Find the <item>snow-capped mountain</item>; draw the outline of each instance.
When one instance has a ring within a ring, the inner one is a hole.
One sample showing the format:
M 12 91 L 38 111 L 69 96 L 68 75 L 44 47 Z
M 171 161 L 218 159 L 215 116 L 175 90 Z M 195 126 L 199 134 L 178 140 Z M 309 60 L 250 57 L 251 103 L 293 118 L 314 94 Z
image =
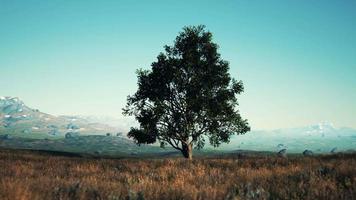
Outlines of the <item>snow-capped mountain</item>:
M 10 115 L 20 113 L 29 112 L 33 110 L 31 109 L 24 104 L 19 98 L 15 97 L 0 97 L 0 114 L 6 115 Z
M 109 118 L 102 120 L 93 117 L 77 116 L 55 116 L 41 112 L 38 110 L 27 107 L 19 98 L 7 97 L 0 97 L 0 147 L 5 148 L 11 148 L 43 150 L 72 152 L 81 153 L 87 153 L 97 155 L 134 156 L 140 152 L 143 154 L 165 152 L 157 146 L 145 145 L 138 146 L 131 140 L 127 139 L 119 128 L 110 126 L 101 122 L 109 121 Z
M 221 145 L 221 149 L 228 150 L 239 149 L 271 151 L 277 151 L 283 149 L 287 149 L 287 152 L 292 153 L 299 153 L 307 149 L 314 151 L 316 153 L 326 153 L 337 149 L 337 151 L 356 150 L 356 129 L 335 127 L 332 123 L 323 122 L 313 125 L 303 127 L 284 129 L 280 129 L 269 131 L 253 131 L 249 132 L 244 135 L 232 136 L 230 143 Z
M 113 135 L 121 131 L 117 128 L 104 124 L 87 120 L 87 119 L 74 116 L 56 116 L 41 112 L 37 109 L 33 109 L 25 105 L 25 103 L 16 97 L 0 97 L 0 134 L 8 134 L 20 137 L 38 138 L 59 137 L 64 137 L 67 133 L 71 133 L 73 132 L 84 135 L 89 134 L 99 134 L 103 135 L 109 133 Z

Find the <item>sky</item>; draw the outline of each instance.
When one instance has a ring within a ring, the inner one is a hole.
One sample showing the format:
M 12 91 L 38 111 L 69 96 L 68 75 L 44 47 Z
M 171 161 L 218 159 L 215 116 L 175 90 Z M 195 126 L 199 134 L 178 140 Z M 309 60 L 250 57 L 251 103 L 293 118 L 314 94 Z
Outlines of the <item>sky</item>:
M 243 81 L 246 91 L 239 96 L 239 109 L 242 116 L 248 119 L 252 129 L 273 129 L 303 126 L 328 121 L 339 127 L 356 127 L 356 1 L 350 0 L 301 0 L 259 1 L 255 0 L 197 1 L 162 1 L 78 0 L 74 1 L 60 0 L 0 0 L 0 96 L 16 96 L 23 100 L 26 105 L 54 115 L 89 115 L 122 117 L 122 109 L 126 103 L 126 96 L 134 93 L 137 88 L 136 68 L 148 69 L 166 44 L 172 45 L 175 38 L 184 26 L 204 24 L 213 34 L 213 41 L 219 44 L 222 57 L 230 63 L 231 76 Z

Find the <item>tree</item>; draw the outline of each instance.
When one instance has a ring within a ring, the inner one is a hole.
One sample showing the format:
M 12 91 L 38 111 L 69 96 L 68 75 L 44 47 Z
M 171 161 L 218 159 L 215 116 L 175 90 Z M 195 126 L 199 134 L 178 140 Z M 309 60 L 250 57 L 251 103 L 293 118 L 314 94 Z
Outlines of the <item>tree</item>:
M 231 78 L 229 72 L 229 63 L 221 58 L 218 52 L 218 45 L 212 42 L 212 33 L 205 30 L 205 25 L 184 27 L 176 38 L 173 46 L 164 46 L 165 52 L 158 55 L 157 60 L 151 64 L 152 70 L 137 69 L 138 89 L 135 94 L 127 97 L 127 104 L 123 111 L 123 115 L 135 116 L 141 127 L 131 129 L 127 135 L 139 144 L 151 144 L 159 141 L 162 147 L 169 145 L 182 152 L 185 158 L 192 159 L 193 144 L 198 149 L 203 147 L 207 138 L 215 148 L 223 142 L 229 142 L 231 134 L 244 134 L 250 130 L 247 120 L 242 119 L 237 109 L 238 104 L 236 96 L 244 91 L 242 82 Z

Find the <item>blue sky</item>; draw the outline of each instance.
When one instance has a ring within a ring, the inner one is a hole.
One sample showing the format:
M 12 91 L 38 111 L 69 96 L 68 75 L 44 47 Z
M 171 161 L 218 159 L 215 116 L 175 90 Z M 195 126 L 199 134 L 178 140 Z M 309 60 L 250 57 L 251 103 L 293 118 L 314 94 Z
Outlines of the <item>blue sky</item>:
M 136 87 L 136 68 L 149 68 L 165 44 L 171 44 L 183 26 L 203 24 L 213 33 L 215 42 L 219 43 L 221 56 L 230 62 L 232 76 L 243 81 L 245 85 L 245 91 L 240 97 L 240 109 L 243 116 L 248 119 L 253 129 L 270 129 L 301 126 L 326 121 L 332 122 L 337 126 L 356 127 L 356 1 L 348 0 L 340 1 L 316 0 L 284 1 L 258 1 L 252 0 L 238 1 L 108 1 L 78 0 L 74 1 L 58 0 L 0 0 L 0 96 L 18 96 L 30 106 L 52 114 L 106 115 L 120 117 L 122 108 L 125 104 L 127 95 L 135 93 Z

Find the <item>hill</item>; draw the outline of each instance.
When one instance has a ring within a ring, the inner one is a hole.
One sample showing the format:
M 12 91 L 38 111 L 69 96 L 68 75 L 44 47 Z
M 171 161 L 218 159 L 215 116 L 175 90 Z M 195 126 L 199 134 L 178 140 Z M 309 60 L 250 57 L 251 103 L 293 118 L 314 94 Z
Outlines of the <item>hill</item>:
M 156 146 L 146 145 L 137 146 L 122 133 L 123 127 L 129 128 L 134 122 L 125 120 L 125 121 L 104 117 L 86 116 L 54 116 L 26 106 L 24 102 L 15 97 L 0 97 L 0 147 L 13 148 L 47 150 L 60 151 L 106 155 L 129 156 L 143 154 L 157 153 L 170 154 L 174 151 L 170 148 L 163 150 Z M 218 148 L 214 148 L 208 144 L 202 151 L 196 151 L 195 154 L 202 154 L 211 153 L 215 154 L 240 151 L 264 151 L 277 152 L 285 148 L 288 153 L 301 153 L 307 149 L 319 154 L 342 152 L 352 150 L 356 150 L 356 130 L 349 128 L 339 128 L 330 123 L 319 123 L 319 124 L 302 127 L 272 130 L 268 131 L 264 130 L 254 130 L 244 135 L 232 136 L 229 144 L 223 144 Z M 121 125 L 121 129 L 117 127 Z
M 77 153 L 81 155 L 99 156 L 128 157 L 134 157 L 138 155 L 143 156 L 153 154 L 167 153 L 172 149 L 163 150 L 156 146 L 146 145 L 138 146 L 124 136 L 119 129 L 102 123 L 94 122 L 93 117 L 77 116 L 54 116 L 26 106 L 19 98 L 13 97 L 0 97 L 0 147 L 16 149 L 28 149 L 58 152 Z
M 230 143 L 221 145 L 220 150 L 235 150 L 237 149 L 261 151 L 271 151 L 276 152 L 283 149 L 286 149 L 288 153 L 300 153 L 307 149 L 311 150 L 315 153 L 325 153 L 346 151 L 351 149 L 356 150 L 356 130 L 354 129 L 341 127 L 341 128 L 336 127 L 329 123 L 323 123 L 303 127 L 292 128 L 286 129 L 280 129 L 267 131 L 263 130 L 253 131 L 249 132 L 244 135 L 232 136 Z
M 42 112 L 36 109 L 31 108 L 25 105 L 25 103 L 16 97 L 0 97 L 0 135 L 8 134 L 14 137 L 41 139 L 53 139 L 64 138 L 67 133 L 73 133 L 81 135 L 104 135 L 108 133 L 115 135 L 121 131 L 117 128 L 112 127 L 106 124 L 98 123 L 89 120 L 78 116 L 56 116 Z

